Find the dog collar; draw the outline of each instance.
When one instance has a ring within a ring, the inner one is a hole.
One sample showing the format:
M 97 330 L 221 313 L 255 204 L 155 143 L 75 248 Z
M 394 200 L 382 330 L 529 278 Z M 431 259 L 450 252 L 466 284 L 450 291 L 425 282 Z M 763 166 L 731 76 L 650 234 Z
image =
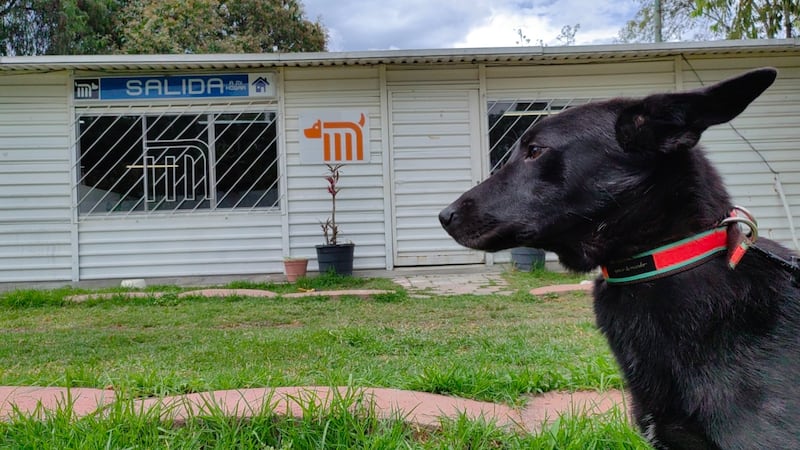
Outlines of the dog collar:
M 607 283 L 614 284 L 628 284 L 660 278 L 684 271 L 707 262 L 719 253 L 728 249 L 728 229 L 733 226 L 744 225 L 750 230 L 748 234 L 739 233 L 738 241 L 729 253 L 728 264 L 731 270 L 736 267 L 746 252 L 758 237 L 758 228 L 756 219 L 748 210 L 740 206 L 734 206 L 729 215 L 719 223 L 718 227 L 691 237 L 641 253 L 629 259 L 611 263 L 600 268 Z
M 627 284 L 646 281 L 671 275 L 697 266 L 709 260 L 727 249 L 727 224 L 699 234 L 637 255 L 629 259 L 611 263 L 605 266 L 601 266 L 602 273 L 607 283 L 616 284 Z M 743 255 L 746 248 L 739 245 L 731 256 L 731 261 L 734 266 Z

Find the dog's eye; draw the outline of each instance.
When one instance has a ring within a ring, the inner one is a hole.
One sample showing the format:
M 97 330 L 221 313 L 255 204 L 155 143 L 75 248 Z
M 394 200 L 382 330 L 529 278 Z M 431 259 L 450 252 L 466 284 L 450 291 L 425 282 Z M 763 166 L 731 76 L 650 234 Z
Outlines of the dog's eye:
M 545 147 L 533 144 L 530 144 L 527 149 L 526 159 L 532 160 L 537 158 L 547 150 L 547 147 Z

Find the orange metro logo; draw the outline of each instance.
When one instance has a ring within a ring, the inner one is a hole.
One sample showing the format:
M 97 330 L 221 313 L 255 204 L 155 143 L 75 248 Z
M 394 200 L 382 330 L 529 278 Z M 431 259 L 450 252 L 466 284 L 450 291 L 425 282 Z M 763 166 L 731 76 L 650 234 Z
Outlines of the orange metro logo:
M 367 122 L 365 114 L 361 112 L 358 121 L 327 120 L 317 117 L 311 126 L 303 129 L 303 136 L 308 141 L 321 141 L 322 159 L 323 163 L 342 162 L 366 162 L 364 143 L 364 130 Z M 321 149 L 317 143 L 315 153 Z M 318 159 L 318 154 L 312 159 Z

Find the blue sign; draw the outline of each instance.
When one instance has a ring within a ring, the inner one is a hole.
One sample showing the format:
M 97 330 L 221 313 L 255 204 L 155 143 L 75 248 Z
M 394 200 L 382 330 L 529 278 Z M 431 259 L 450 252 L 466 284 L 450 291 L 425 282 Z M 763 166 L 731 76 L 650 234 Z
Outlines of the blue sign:
M 128 77 L 109 77 L 75 80 L 74 89 L 75 100 L 98 100 L 103 101 L 116 100 L 147 100 L 242 97 L 275 97 L 277 92 L 274 83 L 274 74 L 268 73 L 259 74 L 229 74 L 195 75 L 142 76 Z

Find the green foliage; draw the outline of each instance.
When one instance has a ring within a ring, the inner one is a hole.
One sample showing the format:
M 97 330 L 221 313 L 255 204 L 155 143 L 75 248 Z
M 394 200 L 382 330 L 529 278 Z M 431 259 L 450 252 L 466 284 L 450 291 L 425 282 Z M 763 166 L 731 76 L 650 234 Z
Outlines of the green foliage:
M 327 32 L 319 21 L 313 22 L 305 18 L 301 3 L 295 0 L 239 0 L 227 2 L 228 16 L 226 32 L 231 36 L 241 51 L 254 53 L 279 51 L 284 52 L 295 52 L 324 51 L 326 46 Z
M 662 30 L 663 40 L 668 41 L 723 39 L 747 39 L 784 37 L 789 38 L 800 35 L 800 2 L 792 0 L 661 0 Z M 619 41 L 624 42 L 653 42 L 655 34 L 655 2 L 648 0 L 639 0 L 640 8 L 635 18 L 629 21 L 619 33 Z
M 3 293 L 0 297 L 0 305 L 9 308 L 21 308 L 51 306 L 58 306 L 62 305 L 64 296 L 72 292 L 68 289 L 52 290 L 20 289 Z
M 795 0 L 695 0 L 695 9 L 693 13 L 695 17 L 706 16 L 713 20 L 712 31 L 723 33 L 727 39 L 790 38 L 800 35 L 798 31 L 800 27 L 800 3 Z
M 322 24 L 305 19 L 302 7 L 296 0 L 251 0 L 235 1 L 213 0 L 138 0 L 128 4 L 123 13 L 125 24 L 121 29 L 122 39 L 121 51 L 125 53 L 215 53 L 324 51 L 326 34 Z
M 719 39 L 723 37 L 722 33 L 716 32 L 712 29 L 713 22 L 705 16 L 698 16 L 694 15 L 695 5 L 695 0 L 661 0 L 662 41 L 706 40 Z M 655 42 L 655 27 L 656 17 L 655 2 L 651 0 L 637 0 L 640 8 L 635 17 L 627 22 L 625 26 L 619 31 L 618 40 L 625 43 L 644 42 Z
M 167 53 L 272 52 L 325 51 L 327 36 L 326 31 L 320 22 L 306 20 L 301 4 L 296 0 L 247 0 L 241 1 L 203 0 L 6 0 L 0 3 L 0 54 L 11 55 L 135 53 Z
M 0 12 L 0 55 L 73 54 L 99 54 L 112 52 L 118 42 L 116 18 L 127 0 L 8 0 L 0 3 Z

